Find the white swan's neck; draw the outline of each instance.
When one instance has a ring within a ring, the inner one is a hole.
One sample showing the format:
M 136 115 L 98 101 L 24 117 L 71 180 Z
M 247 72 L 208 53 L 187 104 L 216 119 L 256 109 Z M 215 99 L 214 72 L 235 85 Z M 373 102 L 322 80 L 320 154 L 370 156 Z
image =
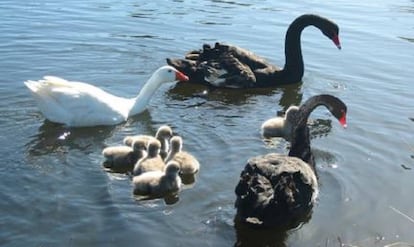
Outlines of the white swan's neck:
M 159 87 L 160 87 L 161 83 L 156 74 L 155 74 L 150 77 L 150 78 L 144 85 L 140 91 L 137 97 L 133 98 L 133 104 L 128 116 L 132 116 L 137 114 L 145 110 L 146 107 L 154 94 Z

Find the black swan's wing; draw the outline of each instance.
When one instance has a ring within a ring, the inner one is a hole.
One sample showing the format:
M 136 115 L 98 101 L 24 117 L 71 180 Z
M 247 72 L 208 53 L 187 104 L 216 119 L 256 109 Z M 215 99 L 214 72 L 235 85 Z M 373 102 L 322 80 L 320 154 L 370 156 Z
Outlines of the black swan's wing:
M 216 87 L 239 88 L 253 87 L 256 82 L 256 79 L 254 74 L 250 67 L 245 64 L 241 63 L 237 58 L 231 55 L 227 54 L 223 54 L 219 59 L 215 60 L 209 60 L 200 64 L 203 69 L 204 76 L 204 80 L 210 84 Z
M 262 79 L 278 70 L 278 68 L 270 64 L 264 59 L 245 49 L 233 45 L 217 43 L 212 47 L 206 43 L 201 50 L 194 50 L 187 53 L 184 59 L 173 59 L 167 58 L 167 63 L 188 75 L 191 82 L 206 83 L 218 87 L 238 88 L 253 87 L 261 87 L 257 83 L 256 72 Z
M 235 204 L 237 211 L 238 217 L 245 222 L 260 227 L 284 226 L 297 223 L 309 217 L 315 199 L 318 192 L 317 179 L 311 167 L 300 159 L 284 155 L 274 154 L 266 154 L 268 155 L 255 157 L 249 160 L 241 174 L 239 183 L 236 187 L 235 191 L 237 198 Z

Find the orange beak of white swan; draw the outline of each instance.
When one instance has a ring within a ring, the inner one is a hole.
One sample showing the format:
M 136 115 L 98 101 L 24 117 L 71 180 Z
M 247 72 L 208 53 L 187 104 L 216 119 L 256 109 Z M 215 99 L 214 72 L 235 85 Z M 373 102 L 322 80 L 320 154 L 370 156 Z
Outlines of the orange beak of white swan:
M 187 76 L 183 73 L 179 71 L 176 71 L 176 80 L 184 82 L 189 80 L 188 76 Z
M 340 48 L 341 50 L 341 46 L 340 42 L 339 37 L 340 36 L 336 35 L 332 38 L 332 40 L 339 50 Z

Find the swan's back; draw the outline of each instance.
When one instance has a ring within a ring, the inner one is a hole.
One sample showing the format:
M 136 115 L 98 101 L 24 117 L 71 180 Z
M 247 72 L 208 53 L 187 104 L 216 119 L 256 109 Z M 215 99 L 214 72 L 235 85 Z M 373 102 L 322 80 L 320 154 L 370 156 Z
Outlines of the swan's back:
M 310 213 L 318 193 L 318 184 L 316 176 L 312 169 L 308 164 L 296 157 L 290 157 L 285 155 L 272 153 L 262 156 L 258 156 L 250 159 L 241 174 L 240 179 L 235 191 L 237 196 L 236 205 L 238 215 L 244 222 L 253 224 L 257 226 L 283 226 L 295 223 L 300 220 L 307 217 Z
M 121 98 L 110 94 L 99 88 L 89 84 L 81 82 L 76 82 L 68 81 L 58 77 L 50 76 L 45 76 L 42 80 L 34 81 L 31 80 L 24 82 L 30 91 L 38 106 L 43 115 L 52 122 L 62 123 L 71 126 L 92 126 L 97 124 L 104 125 L 108 125 L 121 122 L 127 118 L 129 110 L 132 105 L 132 100 Z

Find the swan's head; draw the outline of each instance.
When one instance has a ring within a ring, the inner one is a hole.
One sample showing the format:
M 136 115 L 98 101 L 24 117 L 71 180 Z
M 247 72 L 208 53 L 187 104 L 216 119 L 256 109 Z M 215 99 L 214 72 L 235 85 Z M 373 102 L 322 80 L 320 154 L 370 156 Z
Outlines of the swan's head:
M 166 175 L 172 176 L 176 176 L 180 170 L 180 166 L 178 162 L 174 161 L 170 161 L 166 164 L 165 171 Z
M 337 116 L 337 118 L 342 126 L 345 128 L 347 127 L 346 116 L 346 108 L 341 110 L 340 109 L 340 114 L 338 118 Z
M 168 125 L 164 125 L 160 127 L 159 127 L 156 133 L 156 138 L 159 139 L 167 139 L 169 140 L 172 136 L 173 132 L 172 134 L 172 130 Z
M 266 120 L 261 126 L 262 136 L 266 138 L 278 137 L 282 137 L 286 139 L 286 140 L 290 140 L 293 127 L 294 127 L 298 120 L 299 106 L 291 106 L 283 113 L 278 111 L 278 115 L 283 115 L 285 116 L 280 116 Z
M 133 141 L 132 145 L 134 152 L 136 152 L 145 151 L 147 147 L 146 146 L 146 141 L 142 139 L 138 139 L 134 141 Z
M 301 106 L 297 115 L 298 117 L 295 128 L 301 128 L 305 125 L 310 114 L 316 107 L 320 105 L 324 105 L 330 112 L 335 118 L 337 118 L 341 125 L 345 128 L 347 127 L 346 117 L 347 111 L 347 107 L 343 101 L 336 97 L 328 94 L 317 95 L 313 96 L 306 101 Z
M 337 24 L 332 21 L 328 19 L 324 18 L 321 17 L 322 22 L 321 23 L 321 29 L 323 34 L 333 41 L 333 43 L 338 47 L 336 48 L 341 49 L 341 46 L 339 38 L 339 28 Z
M 179 81 L 187 81 L 189 80 L 188 76 L 174 68 L 175 67 L 170 66 L 166 65 L 168 66 L 163 66 L 157 70 L 154 74 L 155 77 L 162 83 L 166 82 Z
M 161 143 L 157 140 L 152 140 L 148 142 L 147 148 L 148 156 L 151 157 L 156 157 L 159 153 L 161 147 Z
M 346 117 L 347 111 L 347 107 L 344 102 L 339 99 L 335 97 L 331 96 L 334 100 L 332 100 L 331 99 L 330 104 L 328 107 L 329 111 L 333 114 L 335 118 L 337 118 L 340 124 L 345 128 L 347 127 Z
M 286 111 L 285 115 L 285 119 L 290 123 L 292 123 L 296 122 L 298 111 L 299 113 L 299 107 L 297 106 L 290 106 Z
M 182 148 L 182 142 L 183 142 L 181 137 L 179 136 L 175 136 L 171 138 L 170 142 L 171 150 L 174 152 L 180 152 Z
M 333 23 L 328 23 L 330 24 L 326 26 L 328 26 L 327 29 L 323 30 L 323 34 L 333 41 L 333 43 L 338 47 L 336 48 L 341 49 L 341 46 L 339 38 L 339 28 L 336 24 L 332 22 Z

